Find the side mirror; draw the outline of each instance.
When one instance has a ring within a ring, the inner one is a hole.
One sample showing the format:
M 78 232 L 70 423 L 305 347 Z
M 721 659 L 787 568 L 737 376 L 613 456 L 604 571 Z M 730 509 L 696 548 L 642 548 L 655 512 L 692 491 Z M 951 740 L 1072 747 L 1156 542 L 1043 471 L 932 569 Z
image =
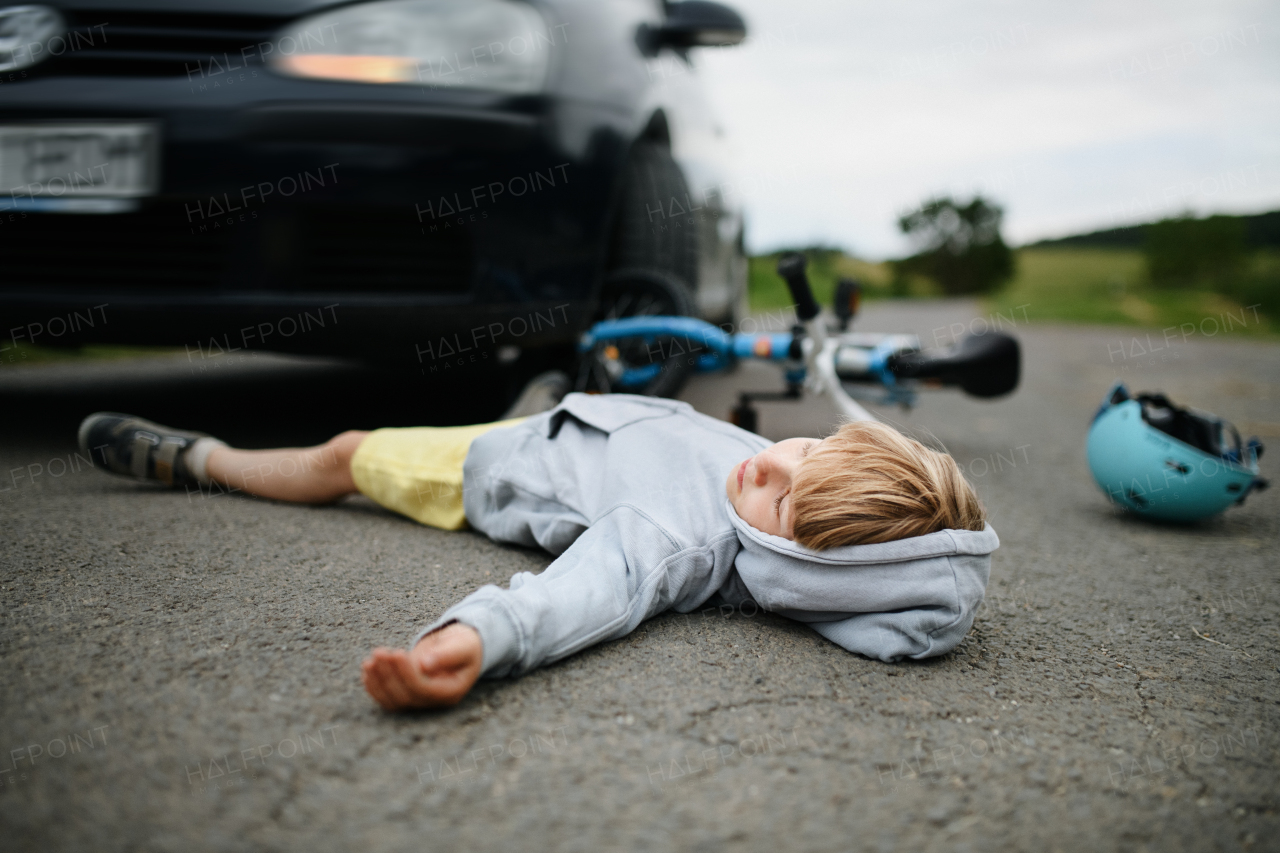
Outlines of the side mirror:
M 745 21 L 736 11 L 722 4 L 703 0 L 685 0 L 681 2 L 666 4 L 667 18 L 658 28 L 650 30 L 651 43 L 656 47 L 670 47 L 679 49 L 703 46 L 731 46 L 742 42 L 747 34 Z

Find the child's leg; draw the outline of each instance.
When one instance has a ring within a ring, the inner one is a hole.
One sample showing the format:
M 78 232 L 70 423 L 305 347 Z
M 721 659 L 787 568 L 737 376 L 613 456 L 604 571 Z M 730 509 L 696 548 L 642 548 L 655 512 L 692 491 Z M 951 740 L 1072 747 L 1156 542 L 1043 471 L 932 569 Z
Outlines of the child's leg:
M 451 530 L 466 526 L 462 494 L 464 464 L 473 439 L 493 429 L 511 426 L 524 419 L 461 427 L 390 429 L 346 432 L 317 447 L 252 451 L 235 449 L 206 434 L 170 428 L 126 413 L 100 412 L 86 416 L 77 434 L 81 452 L 112 473 L 188 489 L 211 482 L 271 499 L 314 504 L 330 502 L 359 491 L 388 508 L 428 525 Z
M 329 503 L 357 491 L 351 472 L 351 459 L 369 432 L 349 430 L 316 447 L 260 450 L 243 450 L 227 447 L 218 447 L 210 452 L 206 464 L 207 475 L 217 483 L 258 496 L 277 500 L 315 504 Z

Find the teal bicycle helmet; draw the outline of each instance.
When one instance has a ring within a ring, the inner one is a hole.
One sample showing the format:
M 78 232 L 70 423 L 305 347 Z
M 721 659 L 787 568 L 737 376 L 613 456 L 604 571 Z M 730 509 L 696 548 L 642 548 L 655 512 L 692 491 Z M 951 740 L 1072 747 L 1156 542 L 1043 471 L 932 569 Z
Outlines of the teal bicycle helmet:
M 1212 415 L 1177 406 L 1161 394 L 1141 393 L 1132 398 L 1121 381 L 1109 392 L 1092 423 L 1087 440 L 1087 456 L 1094 479 L 1110 500 L 1142 516 L 1169 521 L 1190 521 L 1218 514 L 1233 504 L 1241 504 L 1251 491 L 1265 489 L 1269 483 L 1259 475 L 1258 460 L 1264 448 L 1255 437 L 1243 445 L 1233 425 Z

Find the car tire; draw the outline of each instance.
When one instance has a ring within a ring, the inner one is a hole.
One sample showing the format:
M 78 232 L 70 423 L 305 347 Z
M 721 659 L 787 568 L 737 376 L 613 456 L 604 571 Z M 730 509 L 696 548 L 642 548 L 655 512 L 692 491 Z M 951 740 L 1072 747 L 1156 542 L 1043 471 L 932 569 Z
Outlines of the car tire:
M 665 146 L 651 141 L 642 141 L 636 144 L 624 172 L 620 202 L 609 269 L 614 270 L 633 268 L 663 271 L 673 276 L 684 285 L 695 310 L 697 305 L 693 298 L 698 282 L 698 234 L 691 214 L 688 188 L 681 170 Z
M 688 188 L 681 170 L 665 144 L 643 139 L 635 144 L 624 171 L 607 275 L 600 292 L 597 320 L 644 314 L 671 314 L 697 317 L 695 293 L 699 258 L 697 230 L 689 213 Z M 691 359 L 667 359 L 658 378 L 643 389 L 644 395 L 670 397 L 676 395 L 692 371 Z

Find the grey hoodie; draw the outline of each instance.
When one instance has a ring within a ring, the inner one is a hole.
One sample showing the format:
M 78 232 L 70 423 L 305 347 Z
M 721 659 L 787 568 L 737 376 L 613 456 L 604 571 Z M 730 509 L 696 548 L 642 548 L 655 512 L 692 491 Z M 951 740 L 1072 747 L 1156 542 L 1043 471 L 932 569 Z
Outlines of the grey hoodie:
M 679 401 L 634 396 L 569 394 L 557 408 L 512 427 L 490 431 L 473 441 L 464 466 L 464 507 L 469 523 L 495 540 L 545 549 L 558 557 L 542 574 L 516 573 L 506 590 L 487 584 L 452 607 L 417 638 L 456 620 L 476 628 L 483 642 L 483 676 L 519 675 L 603 641 L 624 637 L 645 620 L 668 609 L 690 613 L 714 597 L 735 606 L 753 600 L 763 609 L 803 622 L 847 650 L 886 661 L 942 655 L 958 644 L 970 627 L 985 590 L 997 537 L 989 524 L 982 532 L 949 530 L 883 544 L 848 546 L 819 552 L 755 529 L 740 519 L 726 498 L 724 483 L 735 464 L 771 445 L 766 439 L 700 413 Z

